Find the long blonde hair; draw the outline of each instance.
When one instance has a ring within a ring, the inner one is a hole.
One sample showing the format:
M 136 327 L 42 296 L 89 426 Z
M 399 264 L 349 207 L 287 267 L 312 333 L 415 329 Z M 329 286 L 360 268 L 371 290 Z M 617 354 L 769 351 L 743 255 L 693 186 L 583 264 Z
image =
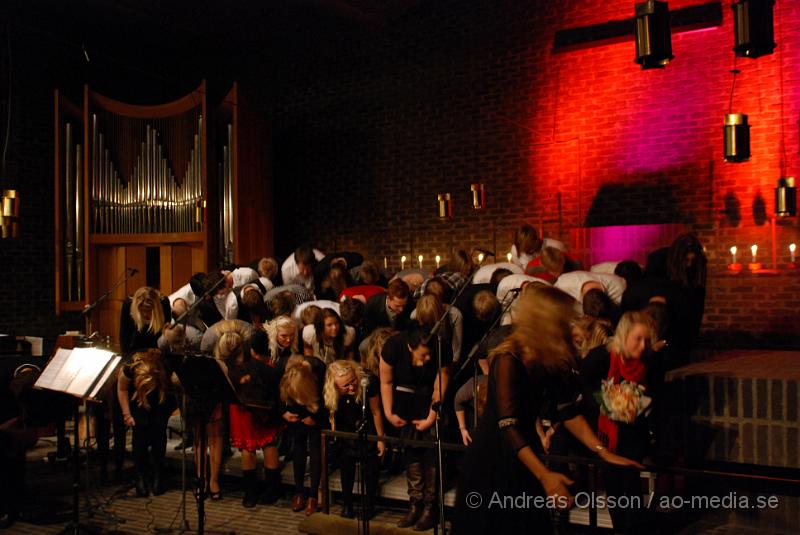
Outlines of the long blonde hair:
M 528 285 L 521 295 L 516 306 L 512 334 L 490 353 L 490 362 L 498 355 L 511 353 L 520 358 L 529 372 L 537 365 L 551 371 L 565 371 L 576 364 L 575 353 L 571 336 L 570 322 L 574 316 L 574 299 L 557 288 L 539 285 Z
M 145 286 L 137 289 L 133 295 L 130 310 L 130 315 L 136 325 L 138 331 L 142 332 L 146 330 L 152 333 L 160 333 L 164 325 L 165 321 L 163 310 L 161 304 L 161 294 L 156 288 Z M 141 314 L 140 307 L 147 302 L 152 307 L 151 318 L 148 324 Z
M 370 336 L 365 361 L 361 363 L 362 367 L 369 370 L 379 376 L 379 368 L 381 353 L 384 346 L 387 340 L 397 332 L 387 327 L 379 327 L 373 331 L 372 335 Z
M 650 347 L 656 342 L 656 327 L 650 315 L 642 311 L 628 311 L 622 315 L 613 336 L 609 340 L 607 346 L 608 350 L 624 357 L 624 344 L 632 328 L 637 324 L 641 324 L 648 328 L 650 334 L 648 342 Z
M 168 378 L 161 357 L 161 352 L 157 349 L 148 349 L 148 350 L 135 353 L 132 358 L 132 367 L 134 375 L 133 379 L 134 391 L 132 399 L 136 401 L 139 406 L 147 410 L 151 409 L 148 397 L 153 392 L 158 390 L 159 405 L 165 401 L 168 382 Z
M 338 408 L 340 393 L 335 382 L 336 378 L 352 373 L 356 381 L 356 386 L 354 392 L 356 401 L 360 404 L 365 394 L 362 389 L 361 378 L 364 373 L 362 368 L 357 362 L 348 360 L 335 360 L 329 364 L 326 373 L 325 383 L 323 389 L 323 394 L 326 408 L 331 412 L 331 418 Z
M 284 375 L 281 380 L 280 387 L 280 396 L 282 401 L 286 404 L 293 402 L 306 407 L 311 413 L 315 413 L 319 409 L 320 401 L 318 391 L 317 379 L 312 370 L 311 366 L 302 355 L 293 355 L 287 362 Z
M 277 339 L 279 329 L 290 329 L 295 333 L 291 348 L 293 354 L 298 353 L 297 326 L 294 320 L 289 315 L 280 315 L 263 326 L 268 335 L 269 361 L 273 365 L 277 363 L 281 349 Z

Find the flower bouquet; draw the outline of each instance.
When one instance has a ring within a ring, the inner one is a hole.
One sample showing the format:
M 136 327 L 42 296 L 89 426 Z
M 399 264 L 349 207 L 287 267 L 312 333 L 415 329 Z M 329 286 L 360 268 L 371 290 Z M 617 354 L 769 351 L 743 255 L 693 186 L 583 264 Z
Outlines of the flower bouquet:
M 618 422 L 630 424 L 634 422 L 638 416 L 648 409 L 652 401 L 650 397 L 644 395 L 645 387 L 634 382 L 624 380 L 616 384 L 613 378 L 602 381 L 601 390 L 595 394 L 602 413 L 610 419 Z

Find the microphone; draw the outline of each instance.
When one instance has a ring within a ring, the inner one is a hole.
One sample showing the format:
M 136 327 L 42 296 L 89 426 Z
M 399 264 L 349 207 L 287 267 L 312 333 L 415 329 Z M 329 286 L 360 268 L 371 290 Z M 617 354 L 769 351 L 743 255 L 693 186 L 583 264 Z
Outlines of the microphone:
M 361 377 L 360 383 L 361 387 L 362 403 L 362 415 L 366 415 L 367 391 L 369 384 L 369 378 L 366 374 Z
M 130 276 L 132 276 L 138 273 L 139 271 L 138 269 L 128 267 L 130 268 L 126 268 L 128 271 Z

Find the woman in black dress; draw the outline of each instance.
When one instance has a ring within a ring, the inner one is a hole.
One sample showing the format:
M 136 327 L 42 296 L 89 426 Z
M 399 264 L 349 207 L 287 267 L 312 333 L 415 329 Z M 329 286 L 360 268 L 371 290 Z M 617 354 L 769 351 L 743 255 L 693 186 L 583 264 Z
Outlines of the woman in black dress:
M 366 408 L 366 434 L 383 436 L 384 432 L 380 404 L 378 379 L 372 373 L 365 371 L 355 362 L 347 360 L 337 360 L 328 365 L 324 390 L 325 404 L 330 414 L 331 429 L 335 431 L 359 432 L 362 419 L 362 409 Z M 356 463 L 361 461 L 361 451 L 358 443 L 350 440 L 341 440 L 337 458 L 340 466 L 343 506 L 341 516 L 348 518 L 354 518 L 353 503 L 353 491 Z M 368 516 L 371 516 L 378 480 L 378 459 L 384 455 L 386 443 L 379 441 L 376 448 L 375 443 L 370 442 L 367 447 L 366 467 L 362 473 L 366 473 Z M 366 378 L 366 389 L 363 382 Z
M 486 411 L 466 457 L 458 488 L 453 532 L 459 534 L 551 532 L 548 507 L 569 507 L 572 499 L 567 486 L 572 483 L 566 476 L 548 469 L 537 456 L 543 449 L 536 435 L 535 424 L 545 402 L 545 391 L 553 391 L 555 385 L 568 385 L 575 361 L 570 333 L 570 321 L 574 314 L 573 298 L 552 287 L 530 287 L 519 299 L 513 333 L 490 354 L 489 388 Z M 577 414 L 574 404 L 557 403 L 568 408 L 561 411 L 562 424 L 591 450 L 607 462 L 623 465 L 639 466 L 633 462 L 611 453 L 604 447 L 583 418 Z M 508 501 L 521 496 L 528 502 L 522 507 L 508 507 Z M 561 400 L 576 399 L 562 386 L 557 386 Z

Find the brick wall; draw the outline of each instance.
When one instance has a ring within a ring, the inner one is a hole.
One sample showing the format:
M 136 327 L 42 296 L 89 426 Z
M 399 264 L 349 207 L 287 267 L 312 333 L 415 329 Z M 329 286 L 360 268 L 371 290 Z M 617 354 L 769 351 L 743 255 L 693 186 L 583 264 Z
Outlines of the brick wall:
M 798 129 L 800 37 L 794 30 L 800 20 L 800 4 L 779 0 L 775 11 L 777 51 L 758 60 L 740 59 L 733 110 L 750 114 L 753 158 L 745 164 L 728 164 L 722 160 L 721 125 L 730 99 L 733 34 L 731 0 L 724 1 L 722 26 L 672 35 L 675 60 L 663 70 L 642 71 L 634 62 L 634 40 L 554 53 L 554 31 L 633 16 L 633 2 L 593 0 L 560 2 L 426 2 L 378 32 L 345 45 L 287 61 L 274 107 L 277 252 L 288 253 L 299 241 L 310 240 L 324 249 L 356 248 L 397 268 L 400 256 L 448 257 L 451 247 L 494 247 L 502 256 L 509 250 L 511 229 L 525 220 L 543 228 L 545 235 L 568 241 L 572 227 L 679 222 L 698 232 L 707 248 L 711 269 L 704 331 L 708 345 L 747 345 L 800 346 L 793 318 L 800 309 L 800 277 L 797 270 L 774 276 L 726 273 L 730 245 L 737 245 L 742 259 L 752 243 L 760 244 L 762 261 L 773 245 L 768 218 L 773 212 L 773 188 L 781 172 L 781 130 L 786 138 L 786 175 L 798 174 Z M 797 218 L 777 223 L 778 268 L 788 263 L 788 243 L 800 241 Z M 443 222 L 436 218 L 436 193 L 448 191 L 454 195 L 455 219 Z M 485 183 L 488 208 L 479 212 L 470 209 L 470 182 Z M 672 1 L 671 10 L 702 2 Z
M 161 85 L 115 63 L 99 67 L 102 56 L 83 66 L 81 54 L 33 34 L 15 37 L 14 108 L 7 181 L 20 188 L 23 201 L 22 240 L 0 242 L 7 289 L 0 293 L 0 330 L 53 336 L 68 320 L 52 317 L 52 88 L 79 88 L 85 81 L 104 93 L 126 101 L 163 102 L 185 93 L 200 77 L 231 74 L 269 99 L 273 129 L 276 252 L 287 255 L 300 241 L 311 241 L 325 250 L 357 249 L 380 262 L 387 256 L 391 267 L 399 267 L 399 257 L 424 255 L 429 268 L 434 254 L 447 258 L 452 247 L 481 247 L 507 253 L 513 228 L 525 220 L 567 243 L 575 227 L 680 222 L 699 232 L 711 260 L 705 332 L 708 345 L 800 346 L 793 318 L 800 309 L 800 273 L 729 275 L 724 268 L 730 245 L 738 245 L 742 259 L 753 242 L 765 253 L 771 248 L 771 232 L 765 217 L 773 212 L 773 187 L 781 172 L 781 130 L 786 136 L 786 175 L 798 175 L 799 39 L 800 5 L 790 0 L 776 1 L 776 53 L 754 60 L 741 60 L 733 110 L 750 114 L 753 157 L 749 163 L 727 164 L 722 160 L 721 128 L 730 95 L 733 34 L 731 0 L 724 0 L 721 27 L 673 35 L 674 61 L 663 70 L 643 71 L 633 62 L 634 40 L 554 53 L 552 41 L 557 30 L 631 17 L 634 2 L 617 0 L 522 2 L 515 0 L 444 0 L 418 3 L 384 25 L 350 28 L 336 39 L 271 56 L 269 50 L 188 59 Z M 788 261 L 788 242 L 800 242 L 800 228 L 796 218 L 778 223 L 779 268 Z M 437 219 L 436 193 L 452 192 L 455 216 L 451 222 Z M 471 210 L 469 183 L 484 182 L 488 207 L 480 212 Z M 174 65 L 151 54 L 142 72 L 168 72 Z M 701 0 L 670 1 L 671 9 L 700 4 Z

